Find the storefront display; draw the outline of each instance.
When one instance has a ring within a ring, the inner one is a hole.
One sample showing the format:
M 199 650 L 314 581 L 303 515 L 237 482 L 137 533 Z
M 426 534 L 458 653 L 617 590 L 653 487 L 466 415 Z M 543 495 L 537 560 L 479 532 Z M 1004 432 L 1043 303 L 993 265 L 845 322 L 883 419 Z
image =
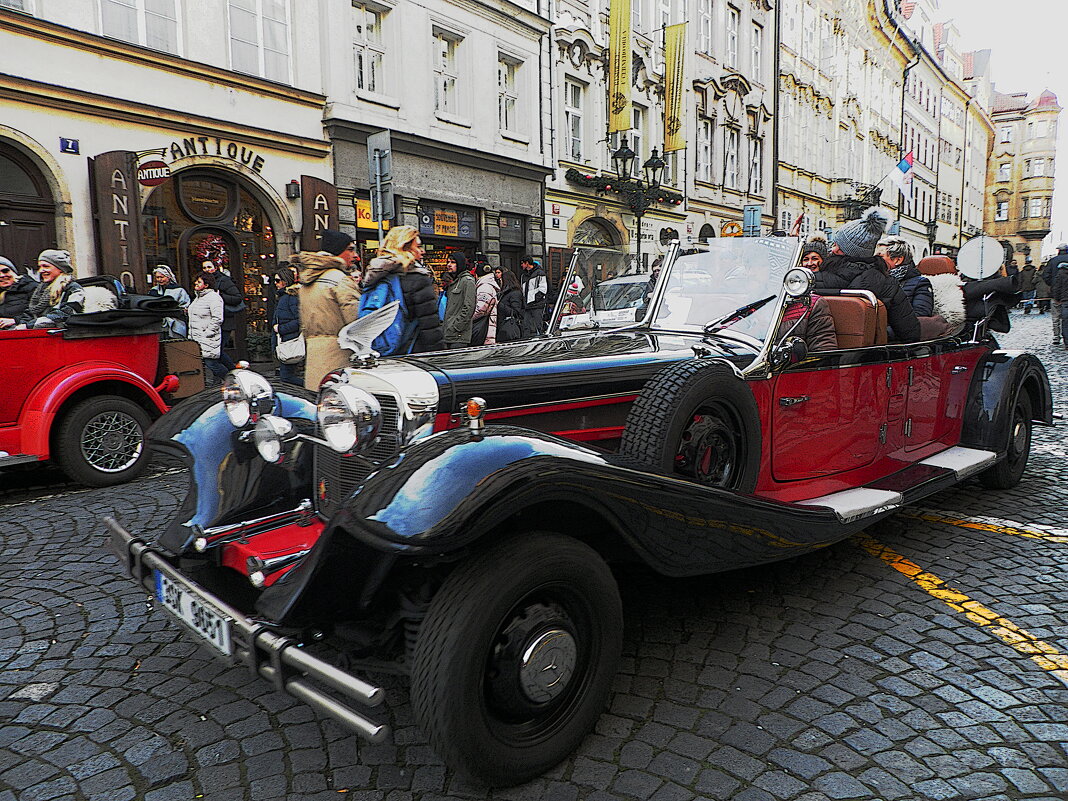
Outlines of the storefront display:
M 476 209 L 424 203 L 418 207 L 419 233 L 426 252 L 424 263 L 434 271 L 436 281 L 440 284 L 441 273 L 445 267 L 449 252 L 462 251 L 469 260 L 473 259 L 479 243 L 479 213 Z

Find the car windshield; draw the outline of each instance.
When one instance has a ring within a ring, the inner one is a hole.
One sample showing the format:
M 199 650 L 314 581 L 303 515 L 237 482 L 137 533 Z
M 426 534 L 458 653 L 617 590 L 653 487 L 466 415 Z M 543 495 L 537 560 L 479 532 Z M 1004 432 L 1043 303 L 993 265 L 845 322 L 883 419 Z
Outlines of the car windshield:
M 719 239 L 691 248 L 685 248 L 667 269 L 663 279 L 664 285 L 654 298 L 656 307 L 651 319 L 651 327 L 660 330 L 701 332 L 712 323 L 717 323 L 716 329 L 749 336 L 761 341 L 765 339 L 777 316 L 780 304 L 772 301 L 780 297 L 786 272 L 797 264 L 799 239 L 786 237 L 733 237 Z M 751 304 L 760 307 L 745 309 Z
M 639 269 L 635 255 L 613 250 L 581 247 L 575 254 L 558 296 L 554 313 L 553 331 L 590 329 L 630 325 L 644 320 L 648 309 L 652 271 Z

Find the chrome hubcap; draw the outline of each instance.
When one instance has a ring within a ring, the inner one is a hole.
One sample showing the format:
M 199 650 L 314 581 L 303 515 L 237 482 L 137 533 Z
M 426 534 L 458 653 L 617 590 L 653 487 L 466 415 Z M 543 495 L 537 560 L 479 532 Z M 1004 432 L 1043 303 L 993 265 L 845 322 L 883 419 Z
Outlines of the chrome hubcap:
M 533 638 L 522 653 L 519 675 L 520 685 L 525 696 L 532 702 L 541 704 L 554 700 L 565 690 L 574 672 L 577 661 L 577 646 L 572 634 L 560 629 L 552 629 Z
M 136 462 L 144 446 L 142 430 L 134 418 L 121 412 L 113 411 L 99 414 L 90 419 L 84 428 L 81 445 L 82 456 L 95 469 L 108 473 L 119 472 L 128 468 Z

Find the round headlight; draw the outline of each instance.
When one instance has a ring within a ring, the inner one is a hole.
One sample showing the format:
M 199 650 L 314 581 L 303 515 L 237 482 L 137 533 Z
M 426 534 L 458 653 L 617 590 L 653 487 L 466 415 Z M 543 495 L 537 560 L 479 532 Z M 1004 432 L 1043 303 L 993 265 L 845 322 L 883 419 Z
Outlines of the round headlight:
M 796 298 L 804 295 L 810 291 L 814 282 L 814 275 L 812 271 L 803 267 L 795 267 L 787 272 L 784 278 L 784 284 L 787 295 L 792 298 Z
M 373 442 L 378 433 L 381 420 L 381 408 L 377 399 L 368 392 L 349 385 L 330 385 L 323 389 L 318 402 L 317 416 L 324 437 L 331 448 L 340 453 L 364 449 Z
M 292 430 L 292 424 L 284 418 L 272 415 L 262 415 L 256 423 L 253 437 L 260 456 L 267 462 L 276 463 L 282 458 L 282 443 Z
M 273 390 L 268 380 L 253 371 L 245 369 L 237 369 L 232 371 L 224 378 L 222 386 L 222 396 L 226 412 L 232 424 L 238 428 L 244 428 L 251 422 L 256 422 L 262 414 L 269 413 L 273 408 Z

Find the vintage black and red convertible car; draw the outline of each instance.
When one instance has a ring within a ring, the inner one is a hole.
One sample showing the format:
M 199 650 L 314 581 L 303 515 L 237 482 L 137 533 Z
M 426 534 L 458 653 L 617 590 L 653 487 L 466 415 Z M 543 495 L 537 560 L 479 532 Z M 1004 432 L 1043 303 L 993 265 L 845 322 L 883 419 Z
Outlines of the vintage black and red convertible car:
M 548 336 L 525 342 L 383 360 L 367 354 L 326 379 L 317 395 L 276 385 L 245 369 L 230 374 L 222 393 L 187 400 L 153 426 L 153 442 L 188 462 L 192 483 L 176 517 L 157 531 L 132 533 L 110 520 L 113 546 L 136 579 L 222 659 L 247 664 L 276 685 L 375 741 L 389 736 L 382 691 L 366 677 L 387 667 L 409 673 L 413 708 L 435 747 L 450 766 L 488 784 L 511 784 L 536 776 L 567 756 L 590 731 L 605 706 L 621 650 L 623 615 L 611 564 L 634 560 L 667 577 L 707 574 L 783 559 L 834 543 L 916 500 L 974 476 L 993 488 L 1016 484 L 1027 462 L 1032 423 L 1052 424 L 1050 385 L 1040 361 L 1028 354 L 1000 350 L 980 319 L 934 342 L 887 343 L 880 303 L 863 293 L 830 297 L 840 348 L 815 353 L 779 326 L 788 307 L 811 292 L 812 275 L 796 266 L 800 243 L 788 238 L 737 238 L 667 255 L 663 272 L 638 292 L 619 280 L 629 260 L 622 254 L 588 249 L 575 257 Z

